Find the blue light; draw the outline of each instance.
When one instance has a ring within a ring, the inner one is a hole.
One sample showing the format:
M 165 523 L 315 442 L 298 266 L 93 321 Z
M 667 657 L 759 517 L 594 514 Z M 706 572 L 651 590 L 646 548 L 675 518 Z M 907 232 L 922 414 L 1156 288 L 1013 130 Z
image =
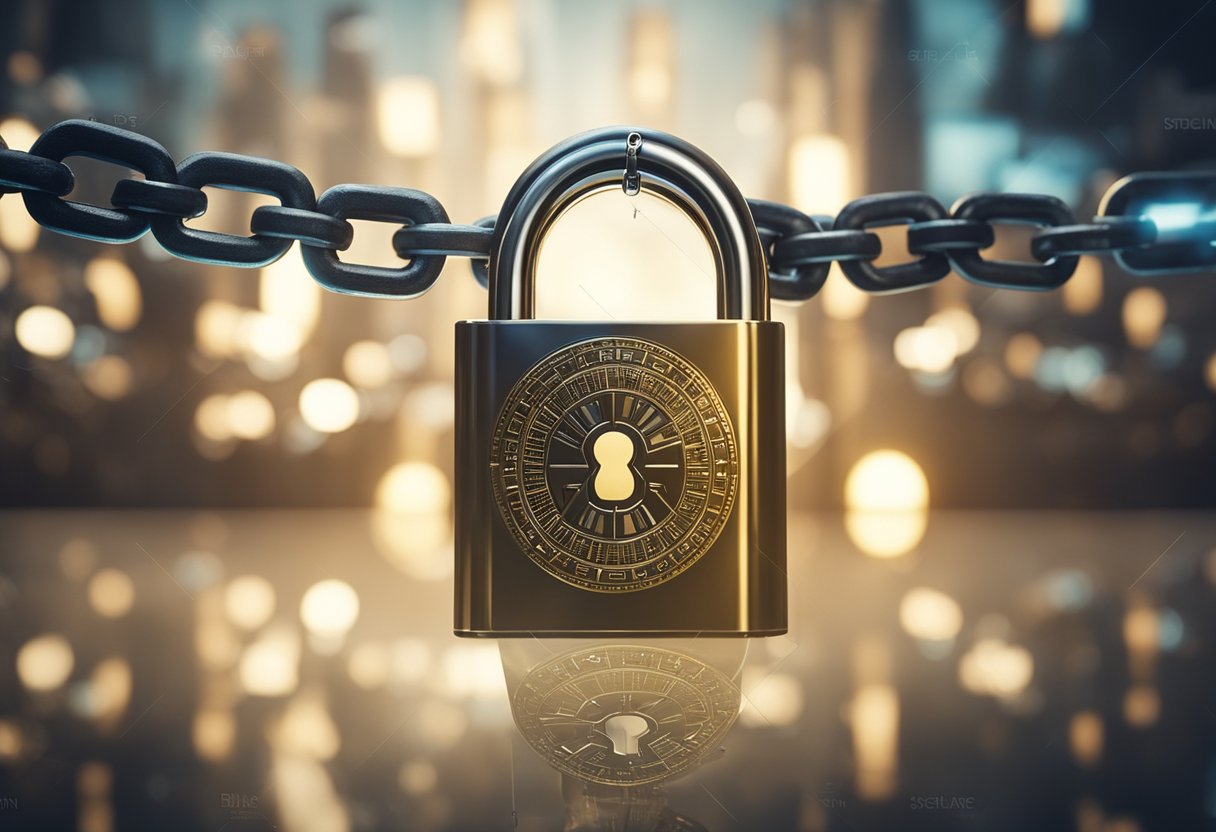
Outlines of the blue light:
M 1061 370 L 1063 386 L 1075 395 L 1080 395 L 1089 390 L 1105 370 L 1105 360 L 1101 352 L 1094 346 L 1087 345 L 1071 350 L 1064 359 Z
M 1150 360 L 1156 368 L 1164 370 L 1173 369 L 1180 365 L 1186 356 L 1187 348 L 1185 333 L 1180 327 L 1174 324 L 1167 324 L 1162 329 L 1156 342 L 1150 350 Z
M 1034 371 L 1034 379 L 1042 389 L 1054 392 L 1060 392 L 1068 389 L 1068 367 L 1070 351 L 1067 347 L 1052 346 L 1043 350 L 1036 363 Z
M 1065 569 L 1052 572 L 1044 578 L 1044 590 L 1049 603 L 1055 608 L 1063 610 L 1078 610 L 1090 603 L 1094 595 L 1093 582 L 1086 573 L 1075 569 Z
M 1201 219 L 1201 205 L 1197 203 L 1182 203 L 1180 204 L 1159 204 L 1150 206 L 1144 210 L 1143 216 L 1153 220 L 1159 232 L 1174 231 L 1185 229 L 1194 225 Z
M 1204 210 L 1199 202 L 1182 202 L 1180 203 L 1158 203 L 1143 209 L 1142 217 L 1153 220 L 1159 235 L 1168 235 L 1172 232 L 1186 231 L 1201 223 L 1209 223 L 1216 218 L 1216 210 Z
M 1166 651 L 1172 651 L 1176 649 L 1182 644 L 1185 633 L 1185 628 L 1181 616 L 1173 609 L 1167 607 L 1161 609 L 1158 621 L 1158 635 L 1160 647 Z

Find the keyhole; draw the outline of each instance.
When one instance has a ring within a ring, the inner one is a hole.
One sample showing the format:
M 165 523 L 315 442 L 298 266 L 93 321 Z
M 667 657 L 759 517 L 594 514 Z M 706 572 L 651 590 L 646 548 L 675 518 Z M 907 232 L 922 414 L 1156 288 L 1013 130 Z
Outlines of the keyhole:
M 613 750 L 615 754 L 623 756 L 636 755 L 640 754 L 639 745 L 639 740 L 650 731 L 649 724 L 645 718 L 636 714 L 617 714 L 608 718 L 604 724 L 604 732 L 613 744 Z
M 618 430 L 609 430 L 600 435 L 596 440 L 593 447 L 593 454 L 599 467 L 594 477 L 593 487 L 598 498 L 606 502 L 625 501 L 633 495 L 636 485 L 634 474 L 630 467 L 635 452 L 634 443 L 628 436 Z

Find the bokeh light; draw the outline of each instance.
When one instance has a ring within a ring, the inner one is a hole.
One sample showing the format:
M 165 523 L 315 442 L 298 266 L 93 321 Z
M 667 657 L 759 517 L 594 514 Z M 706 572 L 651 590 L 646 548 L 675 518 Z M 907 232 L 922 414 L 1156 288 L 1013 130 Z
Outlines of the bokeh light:
M 1062 301 L 1065 309 L 1073 315 L 1088 315 L 1093 313 L 1100 307 L 1103 296 L 1103 286 L 1104 274 L 1101 260 L 1093 256 L 1086 255 L 1079 258 L 1076 270 L 1072 278 L 1064 284 L 1061 290 Z
M 378 87 L 377 114 L 378 135 L 383 146 L 393 154 L 406 157 L 428 156 L 438 150 L 441 139 L 439 108 L 439 93 L 433 80 L 422 76 L 399 76 L 385 81 Z
M 60 310 L 50 306 L 35 306 L 25 309 L 17 318 L 14 330 L 18 342 L 30 353 L 49 359 L 57 359 L 65 357 L 71 350 L 75 335 L 75 328 L 70 318 Z
M 1014 697 L 1024 691 L 1031 681 L 1034 670 L 1033 658 L 1028 650 L 1021 646 L 1007 643 L 997 638 L 981 638 L 963 656 L 959 664 L 959 679 L 963 686 L 971 692 L 1004 699 Z
M 348 583 L 334 579 L 328 579 L 312 585 L 304 594 L 300 607 L 300 617 L 306 628 L 313 634 L 324 637 L 342 636 L 352 627 L 358 617 L 360 605 L 357 593 Z
M 854 464 L 846 479 L 844 498 L 846 509 L 844 520 L 850 539 L 865 553 L 875 558 L 893 558 L 906 554 L 919 544 L 927 529 L 928 482 L 919 465 L 906 454 L 892 450 L 878 450 L 865 455 Z
M 276 628 L 267 631 L 249 646 L 241 656 L 238 673 L 241 684 L 245 691 L 253 696 L 274 697 L 287 695 L 296 689 L 299 683 L 300 644 L 298 636 L 285 628 Z
M 897 766 L 899 722 L 900 712 L 898 694 L 891 685 L 872 683 L 858 688 L 849 704 L 847 713 L 852 731 L 856 785 L 858 794 L 864 799 L 877 801 L 889 798 L 894 791 Z
M 8 719 L 0 719 L 0 760 L 10 763 L 19 759 L 22 753 L 24 743 L 21 729 L 17 723 Z
M 204 437 L 214 442 L 222 442 L 232 437 L 232 431 L 228 408 L 229 396 L 222 394 L 212 394 L 202 400 L 195 411 L 194 422 L 195 429 Z
M 934 313 L 927 318 L 924 325 L 926 329 L 943 329 L 953 334 L 955 356 L 962 356 L 972 351 L 978 343 L 981 332 L 980 323 L 970 309 L 961 305 L 951 305 Z
M 833 135 L 821 134 L 799 137 L 791 144 L 789 154 L 789 181 L 793 206 L 807 213 L 836 213 L 854 194 L 850 176 L 851 164 L 849 149 L 843 140 Z
M 1100 715 L 1092 711 L 1083 711 L 1074 715 L 1069 723 L 1069 746 L 1074 759 L 1083 766 L 1093 767 L 1101 760 L 1104 742 L 1104 725 Z
M 202 759 L 212 762 L 222 762 L 230 756 L 236 740 L 236 726 L 232 711 L 220 708 L 203 708 L 196 713 L 192 725 L 192 739 L 196 751 Z
M 630 52 L 627 84 L 630 98 L 644 110 L 662 112 L 670 103 L 674 87 L 674 69 L 675 37 L 670 16 L 663 11 L 657 10 L 642 10 L 633 16 L 630 26 Z
M 944 326 L 935 326 L 925 325 L 902 330 L 896 337 L 894 343 L 894 350 L 897 361 L 906 368 L 932 374 L 944 372 L 950 368 L 959 352 L 959 346 L 956 334 L 953 330 Z
M 483 81 L 496 87 L 504 87 L 518 80 L 523 70 L 524 59 L 518 35 L 519 24 L 515 5 L 509 0 L 472 0 L 467 5 L 458 50 L 460 61 Z
M 195 340 L 198 347 L 205 355 L 216 357 L 230 357 L 238 354 L 240 347 L 240 332 L 242 321 L 242 313 L 239 308 L 228 302 L 217 300 L 207 300 L 200 305 L 195 315 Z
M 1167 308 L 1165 298 L 1158 289 L 1147 286 L 1141 286 L 1130 291 L 1124 300 L 1122 311 L 1123 324 L 1129 344 L 1141 349 L 1148 349 L 1156 343 L 1167 316 Z
M 142 310 L 142 297 L 138 281 L 133 271 L 124 261 L 108 256 L 98 256 L 89 261 L 85 268 L 84 276 L 85 284 L 94 297 L 99 318 L 104 325 L 114 331 L 125 332 L 133 328 L 139 321 Z
M 459 698 L 478 697 L 489 699 L 501 699 L 505 691 L 502 667 L 497 646 L 492 644 L 461 643 L 453 645 L 445 651 L 442 661 L 443 674 L 442 679 L 446 692 Z
M 928 587 L 916 587 L 906 593 L 900 603 L 899 614 L 901 625 L 908 634 L 915 638 L 930 641 L 950 641 L 956 637 L 963 625 L 963 615 L 960 606 L 954 599 L 942 592 Z
M 363 642 L 354 647 L 349 654 L 347 665 L 347 672 L 353 682 L 361 688 L 369 690 L 385 687 L 390 677 L 391 665 L 391 657 L 387 646 L 378 642 Z
M 121 657 L 110 657 L 98 662 L 88 680 L 73 686 L 70 697 L 71 707 L 79 716 L 94 721 L 103 731 L 110 732 L 116 727 L 128 708 L 133 690 L 132 668 L 128 661 Z
M 278 750 L 298 756 L 320 761 L 330 761 L 338 752 L 341 746 L 341 739 L 323 698 L 315 689 L 298 693 L 288 704 L 273 731 L 272 742 Z
M 312 335 L 319 321 L 321 310 L 321 289 L 308 273 L 300 257 L 298 249 L 293 249 L 285 256 L 261 270 L 259 285 L 259 306 L 262 312 L 276 320 L 287 322 L 295 329 L 295 342 L 303 342 Z
M 794 724 L 803 713 L 804 703 L 801 683 L 795 676 L 781 671 L 768 672 L 757 668 L 749 668 L 745 671 L 743 685 L 743 701 L 739 719 L 743 725 L 755 727 L 767 726 L 774 727 L 786 727 Z
M 30 215 L 21 199 L 17 198 L 0 199 L 0 246 L 12 253 L 22 253 L 32 251 L 38 242 L 41 227 Z M 39 137 L 40 131 L 28 120 L 19 116 L 10 116 L 0 120 L 0 134 L 11 149 L 28 150 Z
M 864 314 L 870 302 L 870 296 L 853 285 L 839 269 L 839 265 L 833 264 L 820 296 L 824 311 L 829 318 L 840 321 L 853 321 L 858 319 Z
M 96 573 L 89 582 L 88 595 L 91 606 L 100 615 L 107 618 L 121 618 L 131 611 L 135 597 L 134 583 L 125 572 L 109 567 Z
M 845 504 L 849 509 L 875 511 L 900 511 L 926 508 L 929 502 L 929 490 L 928 481 L 919 465 L 908 455 L 900 451 L 885 449 L 868 453 L 856 462 L 848 474 L 845 485 Z
M 377 486 L 374 502 L 379 509 L 402 513 L 424 513 L 446 511 L 451 503 L 451 488 L 446 476 L 433 464 L 412 461 L 396 464 L 384 474 Z
M 238 332 L 239 342 L 248 354 L 265 362 L 276 363 L 285 363 L 290 368 L 302 346 L 302 335 L 298 326 L 288 319 L 265 313 L 245 311 L 241 316 Z
M 1027 380 L 1033 377 L 1040 357 L 1043 351 L 1042 343 L 1033 333 L 1021 332 L 1011 336 L 1005 347 L 1004 355 L 1006 365 L 1011 375 L 1019 379 Z
M 454 564 L 450 507 L 452 495 L 448 478 L 440 469 L 429 463 L 411 461 L 394 465 L 380 479 L 375 494 L 376 511 L 372 519 L 373 532 L 378 546 L 386 559 L 411 578 L 428 581 L 442 580 L 451 575 Z
M 928 514 L 922 510 L 894 511 L 861 511 L 846 511 L 844 521 L 850 540 L 865 554 L 878 558 L 896 558 L 911 551 L 923 540 L 928 524 Z
M 134 372 L 129 362 L 119 355 L 103 355 L 85 367 L 82 374 L 82 379 L 90 391 L 100 398 L 109 401 L 117 401 L 130 393 L 134 385 Z
M 1146 728 L 1155 724 L 1160 716 L 1160 696 L 1155 688 L 1146 684 L 1132 686 L 1127 691 L 1124 699 L 1123 708 L 1124 718 L 1129 725 L 1139 728 Z
M 44 634 L 27 641 L 19 650 L 16 660 L 17 674 L 23 684 L 30 690 L 44 692 L 56 690 L 66 682 L 72 671 L 75 663 L 74 653 L 67 639 L 57 634 Z
M 376 388 L 385 385 L 393 378 L 394 368 L 388 346 L 378 341 L 364 340 L 353 343 L 345 352 L 343 358 L 343 369 L 346 376 L 353 385 L 364 388 Z
M 255 390 L 247 390 L 236 393 L 226 400 L 227 431 L 237 438 L 247 440 L 257 440 L 268 436 L 274 429 L 276 421 L 275 412 L 272 405 L 265 395 Z
M 348 384 L 339 379 L 323 378 L 314 380 L 305 385 L 299 396 L 299 406 L 301 415 L 308 426 L 323 433 L 338 433 L 349 429 L 357 420 L 359 413 L 359 402 L 357 394 Z
M 276 593 L 271 583 L 261 576 L 255 575 L 244 575 L 233 579 L 228 585 L 225 592 L 225 611 L 229 621 L 234 625 L 244 630 L 253 631 L 263 626 L 273 615 L 276 603 Z

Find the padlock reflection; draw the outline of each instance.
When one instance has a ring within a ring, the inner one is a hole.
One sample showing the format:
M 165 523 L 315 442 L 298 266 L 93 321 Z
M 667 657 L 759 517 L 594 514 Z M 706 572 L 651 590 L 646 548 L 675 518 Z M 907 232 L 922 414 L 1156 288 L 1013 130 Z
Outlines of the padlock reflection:
M 720 639 L 632 641 L 503 641 L 501 650 L 514 721 L 527 743 L 563 776 L 563 795 L 567 808 L 567 830 L 650 830 L 702 828 L 670 810 L 661 784 L 688 773 L 722 754 L 722 742 L 739 714 L 741 699 L 739 679 L 747 643 Z
M 706 827 L 694 819 L 677 812 L 669 806 L 667 794 L 661 786 L 614 787 L 580 781 L 568 775 L 562 775 L 562 794 L 566 809 L 564 832 L 705 832 Z

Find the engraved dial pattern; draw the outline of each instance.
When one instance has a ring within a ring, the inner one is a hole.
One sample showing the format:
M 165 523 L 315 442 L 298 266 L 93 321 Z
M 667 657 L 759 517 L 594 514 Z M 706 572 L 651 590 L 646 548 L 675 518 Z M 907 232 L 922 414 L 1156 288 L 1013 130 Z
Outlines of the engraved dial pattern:
M 516 723 L 530 745 L 556 768 L 585 781 L 617 785 L 637 785 L 667 779 L 695 767 L 706 754 L 716 749 L 739 713 L 740 690 L 724 674 L 697 659 L 659 647 L 612 645 L 579 650 L 547 661 L 530 671 L 514 694 L 512 705 Z
M 523 551 L 547 572 L 572 585 L 600 592 L 632 591 L 655 586 L 687 569 L 713 544 L 729 517 L 738 484 L 738 460 L 734 433 L 723 404 L 705 375 L 679 355 L 653 342 L 629 337 L 608 337 L 567 345 L 544 358 L 520 378 L 503 405 L 492 440 L 490 461 L 492 487 L 504 521 Z

